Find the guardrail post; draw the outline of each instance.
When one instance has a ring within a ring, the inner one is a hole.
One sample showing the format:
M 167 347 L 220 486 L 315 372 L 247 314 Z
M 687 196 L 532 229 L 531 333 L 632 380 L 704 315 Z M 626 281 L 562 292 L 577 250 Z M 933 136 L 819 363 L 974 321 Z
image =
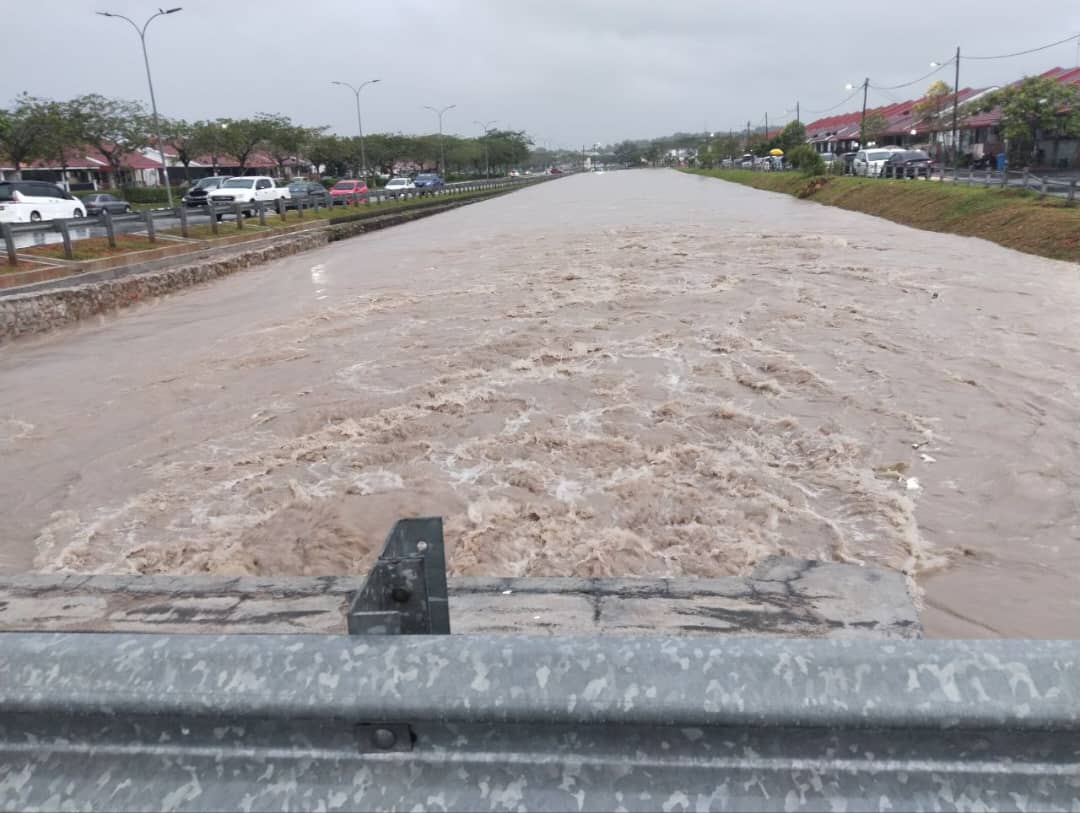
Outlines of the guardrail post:
M 988 188 L 991 184 L 991 170 L 988 168 L 985 173 L 985 181 L 984 185 Z
M 244 218 L 241 203 L 234 203 L 233 209 L 236 219 L 237 229 L 238 231 L 243 229 L 243 222 Z
M 1001 175 L 1001 187 L 1003 188 L 1007 187 L 1008 181 L 1008 172 L 1007 168 L 1003 168 Z
M 105 228 L 108 243 L 111 248 L 116 248 L 117 246 L 114 224 L 111 213 L 107 208 L 102 211 L 102 217 Z
M 1072 205 L 1075 201 L 1077 185 L 1078 181 L 1074 179 L 1070 182 L 1067 194 L 1067 204 Z
M 14 237 L 10 224 L 6 223 L 0 223 L 0 230 L 6 247 L 6 251 L 9 265 L 14 266 L 18 263 Z
M 301 198 L 297 202 L 298 219 L 302 221 L 304 218 L 304 202 Z
M 1047 193 L 1047 180 L 1045 177 L 1040 180 L 1040 197 L 1045 197 Z
M 62 239 L 65 258 L 69 260 L 73 259 L 72 245 L 68 223 L 64 220 L 56 220 L 54 224 Z
M 263 201 L 258 201 L 257 206 L 259 221 L 261 226 L 266 226 L 266 208 Z
M 143 218 L 146 228 L 149 242 L 153 243 L 156 242 L 156 236 L 155 225 L 153 219 L 153 214 L 152 210 L 146 210 L 143 214 Z
M 1024 168 L 1022 177 L 1023 183 L 1023 188 L 1026 190 L 1028 187 L 1028 181 L 1030 173 L 1028 168 Z
M 287 218 L 287 210 L 286 201 L 280 197 L 276 202 L 276 206 L 277 212 L 283 222 L 286 222 Z
M 176 214 L 180 222 L 181 236 L 185 238 L 189 238 L 189 227 L 188 216 L 186 206 L 182 205 L 176 208 Z
M 213 235 L 217 236 L 219 233 L 219 216 L 216 210 L 216 205 L 212 202 L 207 203 L 210 216 L 210 224 Z

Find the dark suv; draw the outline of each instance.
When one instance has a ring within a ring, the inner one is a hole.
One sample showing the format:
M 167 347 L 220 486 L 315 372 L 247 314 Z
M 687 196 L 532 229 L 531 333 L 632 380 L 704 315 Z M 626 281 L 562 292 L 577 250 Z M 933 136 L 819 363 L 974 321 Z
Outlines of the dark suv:
M 880 177 L 893 178 L 907 178 L 930 177 L 931 171 L 931 160 L 928 154 L 920 150 L 895 151 L 883 164 Z
M 229 180 L 229 176 L 214 176 L 201 179 L 183 196 L 183 203 L 190 207 L 203 206 L 207 205 L 207 197 L 209 192 L 219 188 L 223 185 L 225 181 Z
M 444 180 L 437 174 L 433 173 L 422 173 L 417 175 L 414 182 L 416 189 L 424 192 L 428 192 L 443 188 L 444 184 Z

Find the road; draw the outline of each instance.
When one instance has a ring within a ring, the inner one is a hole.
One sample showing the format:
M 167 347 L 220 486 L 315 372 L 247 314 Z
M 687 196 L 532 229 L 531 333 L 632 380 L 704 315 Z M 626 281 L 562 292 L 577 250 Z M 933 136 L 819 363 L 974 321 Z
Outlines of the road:
M 909 574 L 931 635 L 1056 637 L 1080 634 L 1080 384 L 1080 287 L 1077 266 L 1025 256 L 979 240 L 922 232 L 858 214 L 664 169 L 576 176 L 303 254 L 89 323 L 0 347 L 0 568 L 144 573 L 327 574 L 363 572 L 394 517 L 443 514 L 454 574 L 706 576 L 743 573 L 774 552 L 888 567 Z

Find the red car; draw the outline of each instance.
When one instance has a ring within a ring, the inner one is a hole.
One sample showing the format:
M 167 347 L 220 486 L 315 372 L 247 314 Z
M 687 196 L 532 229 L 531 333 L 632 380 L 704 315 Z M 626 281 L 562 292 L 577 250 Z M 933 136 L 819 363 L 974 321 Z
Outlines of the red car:
M 337 182 L 330 190 L 330 194 L 332 203 L 336 203 L 339 201 L 349 204 L 354 202 L 354 195 L 359 202 L 367 202 L 368 196 L 368 188 L 365 182 L 361 180 L 344 179 Z

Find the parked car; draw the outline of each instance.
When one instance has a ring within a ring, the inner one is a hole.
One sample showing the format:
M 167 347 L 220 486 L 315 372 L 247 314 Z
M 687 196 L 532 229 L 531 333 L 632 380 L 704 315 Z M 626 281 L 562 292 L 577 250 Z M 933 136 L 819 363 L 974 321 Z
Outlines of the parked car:
M 230 178 L 223 183 L 220 188 L 211 190 L 207 197 L 212 204 L 243 204 L 243 214 L 251 216 L 257 211 L 257 203 L 269 204 L 279 199 L 289 200 L 290 196 L 288 188 L 276 186 L 274 179 L 267 176 L 244 176 Z
M 870 177 L 876 177 L 880 176 L 882 168 L 894 151 L 884 148 L 868 148 L 857 152 L 853 162 L 854 174 L 859 176 Z
M 366 202 L 368 198 L 369 189 L 365 181 L 361 180 L 348 179 L 344 179 L 337 182 L 331 189 L 329 193 L 333 203 L 338 203 L 349 204 L 354 200 L 353 196 L 358 197 L 361 201 Z
M 111 214 L 120 214 L 132 212 L 132 208 L 129 203 L 108 193 L 95 193 L 82 198 L 88 216 L 99 216 L 102 212 L 107 211 Z
M 881 174 L 883 177 L 902 178 L 930 177 L 931 161 L 927 153 L 920 150 L 907 150 L 892 153 L 882 166 Z
M 854 166 L 854 162 L 857 152 L 852 151 L 841 154 L 840 159 L 843 163 L 843 171 L 845 175 L 855 175 Z
M 2 181 L 0 185 L 0 222 L 37 222 L 48 220 L 86 217 L 86 208 L 82 202 L 55 184 L 37 181 Z
M 229 176 L 211 176 L 199 180 L 183 197 L 184 204 L 190 207 L 203 206 L 207 204 L 207 197 L 210 192 L 217 189 L 229 179 Z
M 820 156 L 824 162 L 827 167 L 831 168 L 838 160 L 836 154 L 830 151 L 820 153 Z
M 437 173 L 422 173 L 417 175 L 414 181 L 414 185 L 418 190 L 429 191 L 440 189 L 445 185 L 444 180 Z
M 751 154 L 748 153 L 743 155 L 739 162 L 739 167 L 746 169 L 754 168 L 755 162 L 755 157 Z
M 406 177 L 394 177 L 389 180 L 384 188 L 384 192 L 391 197 L 398 197 L 408 192 L 413 192 L 416 188 L 414 182 L 410 179 Z
M 557 167 L 553 167 L 549 170 L 549 174 L 556 175 L 563 174 L 563 171 Z M 515 175 L 511 177 L 516 177 Z
M 289 198 L 294 201 L 302 202 L 306 205 L 330 206 L 332 200 L 329 191 L 320 183 L 303 180 L 294 180 L 288 184 Z

